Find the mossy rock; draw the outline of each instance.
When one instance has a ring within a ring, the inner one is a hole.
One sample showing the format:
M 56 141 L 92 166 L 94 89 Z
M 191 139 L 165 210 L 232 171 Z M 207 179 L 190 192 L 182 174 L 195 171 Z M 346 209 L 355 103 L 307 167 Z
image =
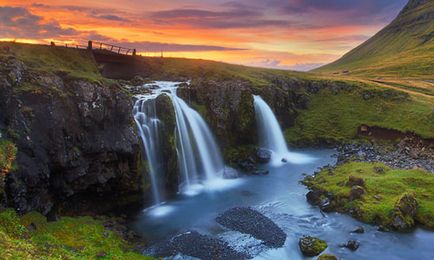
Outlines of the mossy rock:
M 318 238 L 313 237 L 309 236 L 304 236 L 306 237 L 302 237 L 299 241 L 299 246 L 302 253 L 306 256 L 307 256 L 311 257 L 316 256 L 323 252 L 328 246 L 326 242 L 325 241 Z
M 338 259 L 335 255 L 327 254 L 323 254 L 321 255 L 316 259 L 319 260 L 338 260 Z

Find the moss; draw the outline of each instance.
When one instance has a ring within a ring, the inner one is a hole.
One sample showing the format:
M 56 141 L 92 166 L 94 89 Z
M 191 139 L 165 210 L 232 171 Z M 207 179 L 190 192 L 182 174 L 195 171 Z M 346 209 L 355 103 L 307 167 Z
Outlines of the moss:
M 334 255 L 328 254 L 324 254 L 320 255 L 317 259 L 318 260 L 335 260 L 339 259 Z
M 0 140 L 0 172 L 3 177 L 12 170 L 16 169 L 15 161 L 16 157 L 17 149 L 14 143 L 9 140 Z
M 131 246 L 129 245 L 116 234 L 111 231 L 105 229 L 101 221 L 96 220 L 90 217 L 82 217 L 72 218 L 68 217 L 62 218 L 59 221 L 47 223 L 45 217 L 37 213 L 28 213 L 20 219 L 13 210 L 9 209 L 0 213 L 0 254 L 8 259 L 32 259 L 36 258 L 47 259 L 96 259 L 98 255 L 103 256 L 104 259 L 149 259 L 149 258 L 133 252 Z M 34 224 L 33 228 L 29 230 L 24 226 Z
M 238 162 L 241 160 L 245 160 L 254 153 L 257 147 L 254 145 L 242 145 L 244 146 L 228 147 L 228 148 L 224 150 L 224 154 L 225 162 L 234 167 L 237 167 Z
M 387 227 L 391 227 L 395 217 L 400 217 L 409 228 L 416 222 L 430 229 L 434 229 L 434 189 L 434 175 L 425 171 L 417 169 L 411 170 L 403 170 L 393 169 L 381 163 L 351 162 L 337 166 L 330 175 L 329 170 L 323 170 L 313 178 L 307 178 L 305 183 L 310 189 L 315 190 L 332 193 L 334 198 L 332 202 L 335 210 L 345 212 L 352 212 L 353 216 L 365 222 L 377 224 Z M 350 177 L 348 176 L 352 176 L 364 179 L 364 188 L 366 192 L 361 198 L 350 201 L 350 197 L 351 187 L 345 185 Z M 404 210 L 398 203 L 403 201 L 403 198 L 408 198 L 410 195 L 415 197 L 418 206 L 411 206 L 417 211 L 413 219 L 408 209 Z M 378 171 L 380 166 L 384 171 Z
M 299 242 L 299 246 L 302 252 L 305 256 L 316 256 L 318 255 L 325 250 L 328 246 L 326 242 L 325 241 L 318 238 L 313 237 L 309 236 L 304 236 L 306 237 L 301 238 Z

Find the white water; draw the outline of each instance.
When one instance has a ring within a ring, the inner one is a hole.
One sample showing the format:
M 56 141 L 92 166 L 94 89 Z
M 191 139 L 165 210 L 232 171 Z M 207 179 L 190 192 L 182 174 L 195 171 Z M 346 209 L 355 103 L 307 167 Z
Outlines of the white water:
M 154 200 L 155 204 L 160 204 L 162 200 L 161 185 L 158 177 L 161 171 L 160 167 L 162 158 L 160 149 L 161 141 L 160 137 L 161 129 L 161 123 L 156 114 L 155 99 L 149 98 L 142 98 L 137 100 L 134 106 L 133 111 L 135 121 L 139 130 L 140 135 L 142 139 L 145 151 L 149 164 L 149 172 Z
M 254 95 L 254 104 L 258 129 L 260 144 L 261 147 L 272 151 L 272 165 L 277 165 L 282 164 L 282 159 L 295 164 L 299 164 L 308 163 L 315 159 L 306 155 L 297 153 L 289 152 L 282 130 L 272 110 L 264 100 L 260 96 Z
M 153 89 L 152 93 L 144 95 L 139 95 L 133 110 L 134 115 L 144 146 L 149 165 L 149 172 L 154 200 L 157 205 L 162 203 L 163 186 L 160 182 L 164 175 L 160 166 L 164 163 L 160 148 L 164 137 L 161 134 L 162 123 L 158 118 L 155 103 L 156 98 L 160 95 L 167 95 L 171 98 L 176 117 L 176 133 L 178 164 L 181 177 L 180 192 L 189 195 L 195 195 L 201 191 L 219 187 L 221 183 L 224 164 L 220 150 L 209 127 L 199 113 L 187 105 L 185 101 L 178 97 L 176 91 L 179 82 L 154 82 L 156 83 L 143 86 L 147 89 L 158 84 L 158 88 Z

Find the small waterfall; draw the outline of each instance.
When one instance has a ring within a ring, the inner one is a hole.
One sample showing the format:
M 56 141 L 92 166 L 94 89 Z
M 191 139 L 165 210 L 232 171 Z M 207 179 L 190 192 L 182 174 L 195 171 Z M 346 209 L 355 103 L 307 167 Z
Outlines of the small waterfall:
M 160 149 L 161 145 L 160 135 L 161 129 L 161 122 L 157 117 L 155 99 L 151 98 L 142 98 L 137 100 L 133 109 L 134 118 L 138 128 L 149 164 L 149 172 L 154 200 L 156 204 L 160 204 L 162 200 L 161 187 L 158 177 L 161 171 L 160 168 L 162 158 Z
M 158 118 L 155 104 L 156 98 L 160 95 L 167 95 L 171 98 L 176 117 L 176 133 L 178 164 L 182 180 L 180 187 L 181 192 L 191 193 L 197 185 L 201 185 L 209 183 L 217 179 L 221 179 L 224 168 L 224 164 L 220 150 L 210 129 L 199 113 L 187 105 L 185 101 L 178 97 L 176 91 L 178 82 L 155 82 L 160 87 L 153 90 L 152 94 L 139 96 L 134 106 L 133 112 L 144 146 L 149 165 L 149 172 L 155 204 L 160 204 L 162 201 L 162 191 L 163 186 L 159 181 L 165 173 L 161 171 L 161 166 L 164 162 L 161 152 L 161 148 L 162 141 L 161 130 L 162 124 Z
M 193 185 L 205 181 L 211 181 L 220 177 L 224 167 L 222 156 L 219 148 L 208 126 L 199 113 L 190 107 L 180 98 L 176 94 L 176 89 L 171 89 L 171 96 L 175 111 L 177 128 L 178 158 L 181 174 L 184 178 L 184 185 L 186 190 L 190 189 Z
M 274 159 L 279 160 L 288 154 L 289 151 L 280 126 L 273 112 L 266 102 L 259 96 L 254 95 L 254 104 L 257 122 L 258 126 L 258 130 L 260 142 L 261 147 L 271 150 L 273 153 L 273 157 L 280 157 Z

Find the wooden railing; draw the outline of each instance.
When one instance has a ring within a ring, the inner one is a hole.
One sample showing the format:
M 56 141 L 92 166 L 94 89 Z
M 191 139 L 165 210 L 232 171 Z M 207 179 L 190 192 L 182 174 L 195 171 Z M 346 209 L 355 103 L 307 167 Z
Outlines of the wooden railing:
M 119 54 L 126 55 L 130 55 L 135 56 L 136 54 L 136 49 L 132 49 L 114 45 L 100 42 L 96 42 L 90 41 L 88 43 L 88 47 L 86 48 L 93 50 L 104 50 Z
M 127 48 L 110 44 L 100 42 L 88 41 L 88 46 L 76 44 L 59 43 L 52 41 L 51 41 L 50 45 L 53 46 L 63 46 L 67 48 L 87 49 L 90 50 L 103 50 L 111 52 L 116 54 L 123 55 L 128 55 L 135 56 L 136 54 L 136 49 Z

